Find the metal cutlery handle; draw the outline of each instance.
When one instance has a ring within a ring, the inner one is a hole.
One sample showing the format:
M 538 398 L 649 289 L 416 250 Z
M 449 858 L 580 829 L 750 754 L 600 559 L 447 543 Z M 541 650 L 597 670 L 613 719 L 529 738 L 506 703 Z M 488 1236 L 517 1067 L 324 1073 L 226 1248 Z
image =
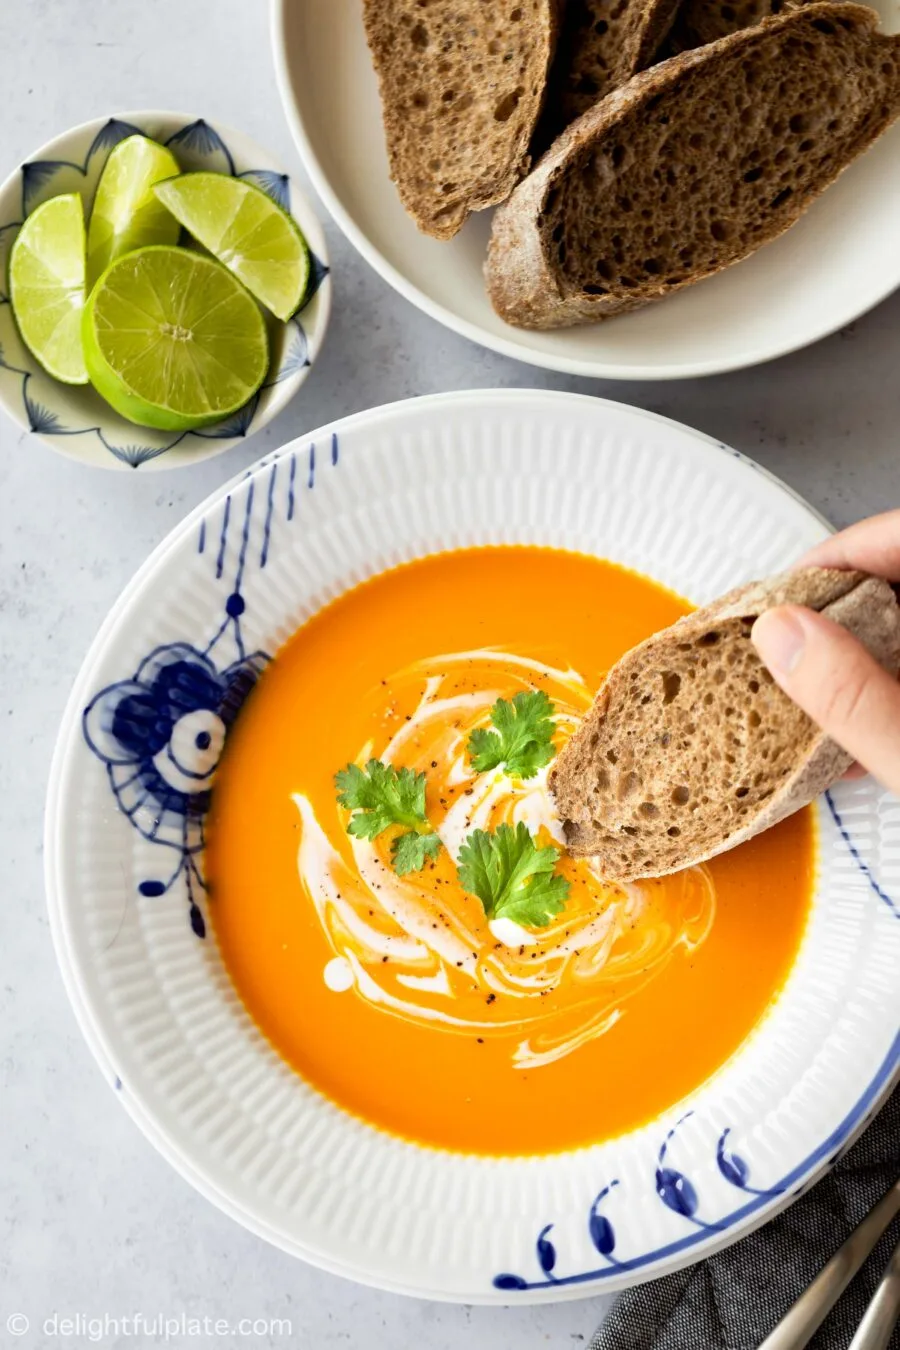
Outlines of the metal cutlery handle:
M 758 1350 L 802 1350 L 806 1345 L 862 1265 L 892 1220 L 900 1211 L 900 1178 L 860 1223 L 760 1346 Z M 874 1341 L 853 1344 L 852 1350 L 876 1350 L 888 1342 Z M 900 1265 L 896 1278 L 900 1281 Z
M 886 1350 L 900 1315 L 900 1243 L 894 1250 L 877 1289 L 850 1345 L 849 1350 Z

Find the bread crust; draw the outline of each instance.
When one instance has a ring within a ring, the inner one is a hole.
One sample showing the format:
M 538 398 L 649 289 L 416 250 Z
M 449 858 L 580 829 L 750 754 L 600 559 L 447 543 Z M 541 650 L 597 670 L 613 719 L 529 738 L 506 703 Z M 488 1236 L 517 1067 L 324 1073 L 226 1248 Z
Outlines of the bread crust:
M 692 49 L 717 40 L 729 33 L 754 26 L 774 14 L 795 8 L 813 0 L 731 0 L 722 14 L 723 5 L 715 0 L 686 0 L 678 9 L 677 20 L 671 34 L 671 49 L 676 52 Z

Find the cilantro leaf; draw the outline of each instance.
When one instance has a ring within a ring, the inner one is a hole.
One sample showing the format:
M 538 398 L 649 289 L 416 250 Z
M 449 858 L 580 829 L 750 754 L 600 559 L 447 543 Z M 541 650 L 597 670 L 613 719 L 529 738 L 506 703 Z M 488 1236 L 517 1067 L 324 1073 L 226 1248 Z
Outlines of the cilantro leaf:
M 349 764 L 335 776 L 339 805 L 355 812 L 348 826 L 351 833 L 357 837 L 373 839 L 394 823 L 413 828 L 426 822 L 425 807 L 425 773 L 416 774 L 408 768 L 397 769 L 376 759 L 369 759 L 364 771 L 354 764 Z
M 463 888 L 481 899 L 487 919 L 504 917 L 531 927 L 545 927 L 564 907 L 569 891 L 569 882 L 554 870 L 560 855 L 554 846 L 538 848 L 524 821 L 514 827 L 502 823 L 495 832 L 474 831 L 465 840 L 459 854 L 459 878 Z
M 552 719 L 554 705 L 543 690 L 517 692 L 511 701 L 500 699 L 491 708 L 491 720 L 496 730 L 477 729 L 470 734 L 468 745 L 471 764 L 477 772 L 485 772 L 505 763 L 507 773 L 526 779 L 531 778 L 554 757 L 555 751 L 552 741 L 554 726 Z
M 440 837 L 429 828 L 425 810 L 426 775 L 405 767 L 398 769 L 373 758 L 368 761 L 364 770 L 352 763 L 335 775 L 339 804 L 353 812 L 347 828 L 354 837 L 373 840 L 393 825 L 403 826 L 407 831 L 393 840 L 391 852 L 393 868 L 400 876 L 420 869 L 428 858 L 435 858 L 440 848 Z
M 402 876 L 422 869 L 427 859 L 435 859 L 440 851 L 441 843 L 440 837 L 436 833 L 422 834 L 411 831 L 396 837 L 392 844 L 392 865 L 396 873 Z

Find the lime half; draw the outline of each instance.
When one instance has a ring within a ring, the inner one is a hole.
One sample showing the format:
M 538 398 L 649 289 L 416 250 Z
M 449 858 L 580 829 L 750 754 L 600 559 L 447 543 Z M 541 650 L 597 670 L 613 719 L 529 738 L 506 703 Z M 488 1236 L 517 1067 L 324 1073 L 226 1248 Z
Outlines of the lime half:
M 13 312 L 22 339 L 39 363 L 50 375 L 67 384 L 84 384 L 89 381 L 82 352 L 81 321 L 85 297 L 85 232 L 82 200 L 79 194 L 71 193 L 49 199 L 27 217 L 17 235 L 10 254 L 9 271 L 10 298 Z
M 138 424 L 168 430 L 187 430 L 213 423 L 237 411 L 260 387 L 268 367 L 268 345 L 264 319 L 254 299 L 220 263 L 189 250 L 167 246 L 149 246 L 114 261 L 97 282 L 84 309 L 82 331 L 85 359 L 92 385 L 121 415 Z
M 147 245 L 177 243 L 180 231 L 178 223 L 154 196 L 153 187 L 159 181 L 180 173 L 180 166 L 170 151 L 147 137 L 135 134 L 120 142 L 111 152 L 98 183 L 88 231 L 88 284 L 92 284 L 112 261 L 128 252 Z
M 262 190 L 244 180 L 208 172 L 188 173 L 156 185 L 155 195 L 204 247 L 230 269 L 271 312 L 285 322 L 301 305 L 308 285 L 310 266 L 308 247 L 295 221 Z

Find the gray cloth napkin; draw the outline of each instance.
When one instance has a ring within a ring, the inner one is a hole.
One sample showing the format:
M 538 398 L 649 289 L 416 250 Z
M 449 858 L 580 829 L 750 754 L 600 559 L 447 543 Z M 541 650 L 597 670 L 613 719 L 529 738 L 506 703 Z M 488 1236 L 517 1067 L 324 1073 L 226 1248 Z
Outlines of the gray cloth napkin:
M 900 1174 L 900 1092 L 898 1088 L 868 1130 L 829 1175 L 776 1219 L 721 1253 L 685 1270 L 622 1294 L 591 1342 L 590 1350 L 755 1350 L 860 1220 Z M 810 1350 L 846 1350 L 900 1235 L 900 1218 L 894 1222 L 810 1344 Z M 900 1350 L 900 1331 L 895 1331 L 889 1350 Z

